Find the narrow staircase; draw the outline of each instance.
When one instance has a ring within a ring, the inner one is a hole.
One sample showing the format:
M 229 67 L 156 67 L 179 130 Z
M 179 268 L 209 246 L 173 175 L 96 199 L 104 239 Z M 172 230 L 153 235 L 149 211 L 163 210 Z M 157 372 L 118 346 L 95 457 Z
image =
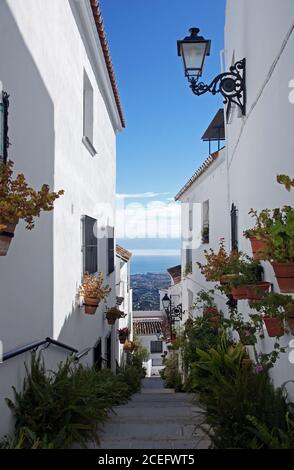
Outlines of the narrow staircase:
M 133 396 L 131 400 L 125 405 L 116 407 L 101 432 L 101 449 L 208 449 L 209 441 L 205 433 L 201 430 L 199 425 L 203 422 L 203 411 L 199 405 L 192 403 L 193 395 L 184 393 L 175 393 L 173 389 L 165 389 L 161 378 L 146 378 L 143 382 L 142 390 Z

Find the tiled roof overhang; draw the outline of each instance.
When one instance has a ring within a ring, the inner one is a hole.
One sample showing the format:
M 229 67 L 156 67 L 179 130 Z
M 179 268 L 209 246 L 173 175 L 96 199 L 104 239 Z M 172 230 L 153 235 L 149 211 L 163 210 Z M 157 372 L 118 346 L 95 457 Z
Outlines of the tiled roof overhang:
M 167 269 L 167 271 L 170 275 L 172 278 L 174 282 L 174 284 L 179 284 L 181 281 L 181 265 L 179 265 Z
M 162 321 L 158 320 L 134 320 L 133 323 L 134 334 L 139 335 L 147 335 L 152 336 L 158 334 L 162 334 Z
M 182 188 L 175 197 L 175 201 L 179 200 L 182 195 L 191 187 L 196 180 L 201 177 L 219 156 L 220 152 L 221 151 L 216 151 L 210 155 L 209 156 L 197 170 L 184 186 Z M 222 150 L 224 147 L 221 149 L 219 150 Z
M 104 28 L 102 16 L 100 7 L 99 0 L 90 0 L 91 5 L 95 22 L 103 53 L 112 88 L 116 104 L 120 118 L 122 127 L 125 128 L 126 126 L 121 105 L 119 96 L 118 87 L 116 82 L 114 70 L 112 62 L 108 43 L 106 35 Z
M 117 244 L 116 247 L 116 252 L 117 256 L 118 256 L 125 261 L 129 261 L 132 256 L 132 253 L 124 248 Z

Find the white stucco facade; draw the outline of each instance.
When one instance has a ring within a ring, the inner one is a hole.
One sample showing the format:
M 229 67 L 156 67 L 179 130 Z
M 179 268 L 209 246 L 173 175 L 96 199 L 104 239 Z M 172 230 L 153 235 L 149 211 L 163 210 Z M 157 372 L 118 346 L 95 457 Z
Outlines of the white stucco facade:
M 122 302 L 119 307 L 121 311 L 123 311 L 126 316 L 120 319 L 116 322 L 116 329 L 128 328 L 129 332 L 129 340 L 133 341 L 133 322 L 132 299 L 132 290 L 130 287 L 130 267 L 131 259 L 127 260 L 123 257 L 119 256 L 117 251 L 116 258 L 116 291 L 117 299 L 122 299 Z M 123 350 L 123 345 L 116 341 L 116 355 L 119 366 L 120 365 L 124 364 L 125 354 Z
M 148 360 L 143 363 L 143 366 L 146 370 L 146 377 L 159 376 L 160 372 L 164 368 L 162 355 L 167 351 L 167 345 L 161 334 L 161 328 L 157 336 L 155 331 L 159 327 L 157 325 L 161 323 L 163 319 L 163 313 L 160 311 L 133 311 L 134 330 L 141 330 L 136 336 L 144 348 L 145 347 L 149 354 Z M 153 343 L 161 344 L 161 351 L 157 352 L 153 352 L 152 345 Z M 144 323 L 144 326 L 140 327 L 136 326 L 137 322 Z
M 0 338 L 3 342 L 4 352 L 50 337 L 72 346 L 80 351 L 88 347 L 93 348 L 101 339 L 102 357 L 106 354 L 106 337 L 112 332 L 104 316 L 105 304 L 100 304 L 95 315 L 86 315 L 80 306 L 77 294 L 83 273 L 81 218 L 86 215 L 98 220 L 98 229 L 114 224 L 114 213 L 116 174 L 116 135 L 122 126 L 91 7 L 90 1 L 72 0 L 2 0 L 0 4 L 1 57 L 0 76 L 4 88 L 10 95 L 9 122 L 9 135 L 12 145 L 9 149 L 9 158 L 15 162 L 15 171 L 24 173 L 30 185 L 38 189 L 47 182 L 52 190 L 64 189 L 65 193 L 55 204 L 54 212 L 42 214 L 33 231 L 26 231 L 23 223 L 19 223 L 8 254 L 0 260 L 0 295 L 1 301 Z M 20 387 L 24 373 L 23 363 L 31 358 L 27 353 L 0 364 L 0 435 L 10 430 L 12 424 L 11 415 L 3 399 L 11 394 L 11 386 Z M 93 144 L 97 152 L 94 157 L 83 143 L 83 98 L 85 73 L 93 88 Z M 98 267 L 113 290 L 107 301 L 110 307 L 116 302 L 115 271 L 108 275 L 107 256 L 107 239 L 99 238 L 98 243 Z M 48 366 L 53 367 L 68 354 L 64 350 L 51 347 L 45 353 Z M 91 351 L 82 361 L 92 365 L 93 355 Z M 111 359 L 114 368 L 116 359 L 114 353 Z
M 230 210 L 233 203 L 237 209 L 238 248 L 252 256 L 250 242 L 243 237 L 243 231 L 253 226 L 253 222 L 248 213 L 251 208 L 258 210 L 294 204 L 293 192 L 289 193 L 281 186 L 276 183 L 276 174 L 294 175 L 294 143 L 292 134 L 294 114 L 294 106 L 290 94 L 293 88 L 294 68 L 293 54 L 294 40 L 294 5 L 292 1 L 278 2 L 274 0 L 227 0 L 225 34 L 225 60 L 227 69 L 236 61 L 246 58 L 246 73 L 247 107 L 246 116 L 239 116 L 236 108 L 230 122 L 226 124 L 226 146 L 221 155 L 181 197 L 181 201 L 198 204 L 209 199 L 209 244 L 204 247 L 217 249 L 220 237 L 225 237 L 227 249 L 231 247 L 230 220 Z M 207 283 L 195 265 L 195 261 L 199 259 L 203 261 L 203 245 L 195 245 L 193 251 L 193 272 L 183 280 L 183 304 L 185 309 L 189 307 L 189 289 L 193 294 L 193 300 L 200 287 L 209 288 L 214 284 Z M 271 372 L 275 383 L 278 386 L 293 378 L 294 365 L 289 362 L 289 347 Z M 270 263 L 262 262 L 264 270 L 265 280 L 271 282 L 275 292 L 280 292 Z M 274 339 L 268 337 L 265 330 L 265 339 L 259 341 L 257 347 L 261 352 L 270 352 L 273 348 Z M 238 301 L 238 307 L 246 319 L 250 310 L 247 301 Z M 200 213 L 193 220 L 193 240 L 199 235 Z M 225 298 L 217 294 L 216 301 L 226 315 Z M 281 344 L 287 348 L 293 336 L 286 335 L 281 338 Z M 182 233 L 186 235 L 189 222 L 186 216 L 183 220 Z M 293 399 L 293 387 L 289 385 L 288 390 Z M 183 252 L 183 266 L 185 263 L 185 256 Z

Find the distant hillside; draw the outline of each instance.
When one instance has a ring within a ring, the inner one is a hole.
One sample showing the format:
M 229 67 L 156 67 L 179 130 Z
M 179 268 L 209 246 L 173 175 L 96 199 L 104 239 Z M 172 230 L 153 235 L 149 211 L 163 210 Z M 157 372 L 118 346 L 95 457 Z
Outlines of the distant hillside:
M 171 283 L 170 276 L 166 273 L 147 273 L 145 274 L 137 274 L 131 275 L 131 286 L 133 290 L 133 310 L 160 310 L 161 306 L 160 305 L 159 290 L 165 288 L 169 287 Z

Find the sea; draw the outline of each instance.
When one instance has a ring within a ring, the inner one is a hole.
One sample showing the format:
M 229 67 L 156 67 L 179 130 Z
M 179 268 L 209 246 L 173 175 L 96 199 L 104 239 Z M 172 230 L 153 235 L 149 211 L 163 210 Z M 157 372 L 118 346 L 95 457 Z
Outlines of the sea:
M 169 268 L 180 264 L 181 262 L 180 255 L 176 256 L 144 256 L 134 255 L 131 260 L 131 274 L 136 274 L 157 273 L 162 273 L 166 272 L 167 268 Z

